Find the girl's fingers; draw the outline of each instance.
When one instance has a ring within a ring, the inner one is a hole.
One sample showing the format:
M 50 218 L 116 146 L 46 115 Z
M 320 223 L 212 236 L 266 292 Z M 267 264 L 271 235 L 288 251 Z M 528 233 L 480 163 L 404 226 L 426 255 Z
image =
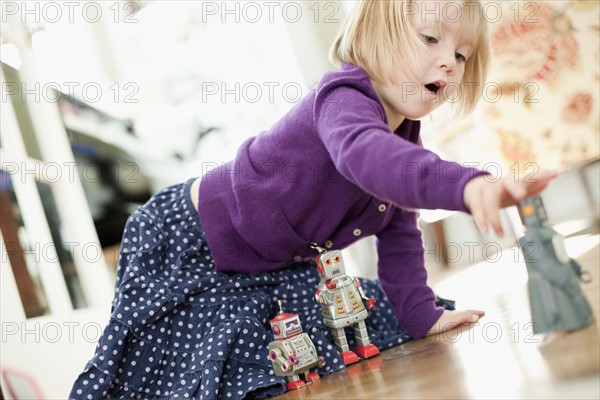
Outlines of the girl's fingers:
M 473 314 L 475 314 L 481 317 L 484 316 L 485 316 L 485 311 L 481 310 L 477 310 L 469 309 L 467 311 Z
M 480 310 L 465 310 L 460 313 L 460 317 L 458 318 L 456 322 L 460 324 L 465 323 L 477 322 L 479 319 L 485 315 L 485 312 Z
M 524 182 L 520 181 L 515 181 L 510 178 L 512 177 L 504 177 L 502 183 L 505 189 L 508 193 L 511 198 L 509 201 L 513 203 L 516 201 L 520 201 L 526 198 L 528 194 L 528 190 L 527 186 Z
M 535 175 L 536 180 L 545 182 L 546 184 L 550 181 L 558 176 L 558 172 L 556 171 L 543 171 Z
M 557 173 L 553 171 L 543 172 L 535 176 L 535 178 L 530 181 L 525 180 L 525 185 L 528 197 L 537 194 L 547 187 L 550 181 L 556 177 Z
M 455 310 L 453 311 L 445 310 L 441 317 L 427 333 L 426 335 L 430 335 L 456 328 L 456 327 L 465 323 L 472 323 L 476 322 L 485 315 L 485 312 L 481 310 Z
M 535 175 L 535 177 L 527 178 L 521 181 L 515 181 L 508 177 L 503 178 L 502 182 L 501 182 L 506 192 L 507 196 L 504 196 L 502 202 L 499 204 L 503 207 L 511 206 L 527 198 L 538 194 L 545 189 L 549 182 L 557 176 L 557 172 L 549 171 L 547 172 L 541 172 Z
M 480 310 L 469 310 L 468 309 L 470 318 L 469 322 L 477 322 L 481 317 L 485 316 L 485 312 Z
M 464 201 L 468 205 L 469 209 L 479 231 L 483 234 L 487 234 L 488 230 L 488 225 L 492 227 L 495 233 L 499 236 L 503 236 L 503 230 L 501 225 L 499 212 L 500 208 L 514 205 L 528 197 L 535 195 L 542 191 L 552 179 L 556 177 L 558 173 L 551 171 L 545 171 L 537 174 L 529 180 L 516 181 L 510 177 L 505 177 L 498 183 L 491 183 L 486 181 L 481 177 L 470 183 L 464 191 L 468 191 L 468 198 Z
M 475 222 L 477 227 L 481 233 L 486 234 L 487 232 L 487 227 L 484 207 L 483 209 L 482 192 L 478 190 L 474 195 L 471 202 L 471 208 L 470 210 Z
M 500 222 L 499 214 L 500 204 L 500 196 L 499 191 L 495 190 L 494 191 L 495 187 L 489 187 L 484 194 L 485 213 L 486 219 L 486 225 L 491 225 L 494 231 L 498 236 L 502 236 L 503 234 L 502 228 Z

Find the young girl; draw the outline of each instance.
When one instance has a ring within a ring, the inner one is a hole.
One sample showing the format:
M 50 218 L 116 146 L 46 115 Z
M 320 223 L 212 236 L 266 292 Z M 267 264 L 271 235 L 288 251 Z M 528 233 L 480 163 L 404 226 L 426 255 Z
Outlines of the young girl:
M 93 357 L 72 388 L 71 398 L 224 398 L 263 397 L 285 392 L 286 379 L 273 374 L 266 345 L 272 340 L 268 322 L 278 310 L 276 299 L 281 299 L 287 312 L 296 312 L 327 364 L 324 374 L 343 369 L 343 363 L 313 295 L 319 281 L 312 241 L 328 249 L 342 249 L 368 235 L 378 236 L 378 281 L 363 280 L 362 287 L 379 304 L 367 321 L 372 342 L 381 349 L 478 320 L 484 313 L 478 310 L 450 311 L 437 305 L 434 293 L 427 285 L 421 234 L 417 227 L 417 208 L 469 211 L 483 233 L 490 225 L 500 235 L 499 209 L 542 190 L 554 174 L 539 174 L 536 183 L 514 182 L 507 178 L 492 183 L 482 172 L 446 162 L 421 146 L 418 121 L 449 98 L 458 99 L 458 111 L 467 112 L 473 110 L 488 67 L 487 29 L 479 2 L 365 0 L 357 5 L 345 23 L 333 47 L 332 56 L 342 69 L 324 74 L 318 90 L 308 95 L 267 131 L 246 141 L 233 161 L 184 184 L 163 189 L 130 217 L 124 233 L 111 318 Z

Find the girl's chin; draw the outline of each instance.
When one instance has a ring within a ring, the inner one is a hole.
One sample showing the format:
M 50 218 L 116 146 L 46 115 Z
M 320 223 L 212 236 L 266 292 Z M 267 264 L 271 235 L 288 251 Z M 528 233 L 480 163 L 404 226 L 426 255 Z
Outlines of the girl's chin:
M 435 108 L 421 112 L 413 113 L 405 116 L 405 118 L 412 120 L 420 120 L 430 115 L 435 109 Z
M 415 119 L 422 119 L 428 116 L 443 105 L 445 103 L 443 102 L 436 102 L 434 103 L 426 103 L 428 107 L 425 107 L 421 110 L 420 111 L 415 113 Z M 408 118 L 412 119 L 413 118 L 407 117 Z

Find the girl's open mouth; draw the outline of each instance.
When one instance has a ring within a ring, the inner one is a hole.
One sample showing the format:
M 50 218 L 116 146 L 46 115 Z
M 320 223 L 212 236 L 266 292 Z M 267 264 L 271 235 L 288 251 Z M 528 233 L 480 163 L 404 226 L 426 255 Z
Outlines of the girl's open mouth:
M 426 84 L 425 86 L 427 89 L 435 94 L 437 93 L 441 86 L 435 83 L 428 83 L 430 84 Z

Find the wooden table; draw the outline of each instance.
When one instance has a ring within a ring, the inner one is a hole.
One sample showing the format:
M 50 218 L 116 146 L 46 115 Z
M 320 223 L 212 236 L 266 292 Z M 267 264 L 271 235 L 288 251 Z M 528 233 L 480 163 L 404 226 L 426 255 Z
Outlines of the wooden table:
M 478 324 L 467 326 L 434 336 L 411 342 L 383 351 L 379 356 L 350 366 L 345 370 L 325 377 L 303 388 L 285 393 L 276 399 L 420 399 L 545 398 L 600 398 L 600 352 L 599 348 L 600 254 L 597 235 L 567 239 L 567 251 L 593 276 L 593 282 L 581 285 L 593 309 L 596 321 L 584 329 L 562 335 L 532 335 L 527 287 L 527 274 L 521 253 L 516 249 L 510 249 L 478 265 L 465 269 L 434 285 L 436 292 L 441 296 L 456 299 L 458 308 L 478 308 L 486 311 L 486 315 Z

